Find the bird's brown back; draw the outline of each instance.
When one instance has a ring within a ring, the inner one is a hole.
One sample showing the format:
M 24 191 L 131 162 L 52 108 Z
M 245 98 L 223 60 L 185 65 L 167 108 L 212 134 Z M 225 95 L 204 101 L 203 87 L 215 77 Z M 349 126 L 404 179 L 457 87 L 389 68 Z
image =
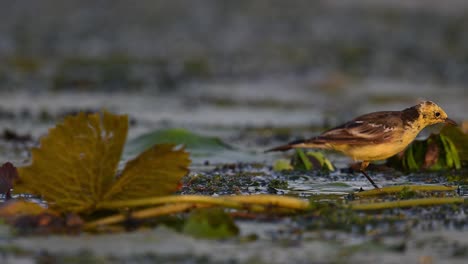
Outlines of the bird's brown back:
M 328 130 L 316 137 L 311 139 L 315 142 L 346 144 L 356 145 L 374 143 L 372 144 L 384 143 L 389 141 L 396 136 L 398 136 L 397 130 L 403 129 L 404 118 L 402 120 L 402 111 L 383 111 L 381 112 L 376 112 L 363 115 L 341 125 Z

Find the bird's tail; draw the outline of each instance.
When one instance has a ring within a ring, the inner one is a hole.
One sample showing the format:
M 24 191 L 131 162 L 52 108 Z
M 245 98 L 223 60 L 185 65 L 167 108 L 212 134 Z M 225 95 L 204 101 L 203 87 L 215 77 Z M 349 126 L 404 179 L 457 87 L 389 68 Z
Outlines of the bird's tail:
M 269 149 L 264 152 L 282 151 L 286 151 L 295 148 L 326 148 L 325 142 L 322 141 L 317 138 L 312 138 L 314 139 L 304 140 L 299 140 L 291 142 L 285 145 L 283 145 L 270 149 Z

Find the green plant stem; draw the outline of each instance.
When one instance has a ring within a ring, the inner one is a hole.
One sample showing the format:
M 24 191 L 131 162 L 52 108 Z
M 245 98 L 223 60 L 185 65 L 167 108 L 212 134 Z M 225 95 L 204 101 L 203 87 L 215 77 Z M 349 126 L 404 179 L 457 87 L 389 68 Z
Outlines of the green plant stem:
M 132 212 L 130 216 L 131 218 L 140 219 L 165 215 L 182 212 L 190 209 L 202 207 L 192 204 L 169 204 L 171 205 L 158 206 L 160 207 L 146 209 L 134 212 Z M 93 221 L 88 223 L 84 225 L 84 230 L 91 230 L 99 226 L 108 225 L 119 223 L 123 222 L 128 217 L 122 214 L 116 214 Z
M 266 212 L 272 212 L 272 208 L 300 210 L 306 210 L 309 206 L 309 202 L 300 199 L 289 197 L 273 195 L 225 196 L 221 197 L 215 197 L 196 195 L 186 195 L 184 196 L 173 196 L 159 197 L 127 201 L 109 202 L 100 204 L 100 209 L 109 209 L 166 204 L 161 206 L 136 211 L 131 213 L 130 217 L 136 219 L 142 219 L 183 212 L 195 208 L 219 206 L 230 208 L 241 209 L 259 213 Z M 84 228 L 86 230 L 94 229 L 99 226 L 119 223 L 124 221 L 128 217 L 121 214 L 118 214 L 100 219 L 86 224 Z
M 217 205 L 232 208 L 242 208 L 242 204 L 238 202 L 226 200 L 223 200 L 219 198 L 209 196 L 197 195 L 174 195 L 172 196 L 153 197 L 147 198 L 130 200 L 114 201 L 110 201 L 99 203 L 97 206 L 98 209 L 119 209 L 127 207 L 136 207 L 158 205 L 176 203 L 189 203 L 193 204 L 195 203 Z
M 307 171 L 311 170 L 313 166 L 309 159 L 302 149 L 296 149 L 296 152 L 300 158 L 300 159 L 303 163 L 304 166 Z
M 360 192 L 354 193 L 355 196 L 360 197 L 376 196 L 381 195 L 396 193 L 400 192 L 404 189 L 410 191 L 416 191 L 437 192 L 450 191 L 454 191 L 458 188 L 456 186 L 426 185 L 402 185 L 400 186 L 392 186 Z
M 462 203 L 466 202 L 465 198 L 459 197 L 449 197 L 447 198 L 425 198 L 405 200 L 394 201 L 386 202 L 368 203 L 362 204 L 364 203 L 358 203 L 354 202 L 349 205 L 351 209 L 356 210 L 366 211 L 371 210 L 377 210 L 397 208 L 411 207 L 420 206 L 427 206 L 449 204 Z
M 265 206 L 270 207 L 276 207 L 288 209 L 301 210 L 305 210 L 309 208 L 309 203 L 308 201 L 292 197 L 283 196 L 275 195 L 240 195 L 238 196 L 224 196 L 221 198 L 225 199 L 240 202 L 247 204 L 253 204 Z
M 99 203 L 97 206 L 98 209 L 116 209 L 128 207 L 133 207 L 157 205 L 176 203 L 207 204 L 221 206 L 229 208 L 239 209 L 258 210 L 263 211 L 262 206 L 281 207 L 292 209 L 303 210 L 308 209 L 308 202 L 300 199 L 289 197 L 273 195 L 260 195 L 238 196 L 229 196 L 215 197 L 199 195 L 175 195 L 171 196 L 156 197 L 141 199 L 117 201 L 111 201 Z M 258 207 L 260 204 L 262 207 Z

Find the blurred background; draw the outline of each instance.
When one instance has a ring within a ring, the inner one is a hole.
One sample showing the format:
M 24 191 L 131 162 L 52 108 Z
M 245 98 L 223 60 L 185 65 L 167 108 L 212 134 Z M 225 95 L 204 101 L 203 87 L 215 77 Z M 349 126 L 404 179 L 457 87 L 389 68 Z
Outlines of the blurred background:
M 104 108 L 121 113 L 128 113 L 132 120 L 131 136 L 162 127 L 183 127 L 219 136 L 228 141 L 255 148 L 274 144 L 268 138 L 276 132 L 263 132 L 262 128 L 284 128 L 284 136 L 279 141 L 300 136 L 309 136 L 316 130 L 335 125 L 359 114 L 380 110 L 400 110 L 426 98 L 437 102 L 457 121 L 465 120 L 468 107 L 468 1 L 458 0 L 436 1 L 391 1 L 377 0 L 341 1 L 337 0 L 309 1 L 164 1 L 144 0 L 136 2 L 120 1 L 65 1 L 61 0 L 21 1 L 1 1 L 0 16 L 0 128 L 37 137 L 45 133 L 48 127 L 64 115 L 81 111 L 94 111 Z

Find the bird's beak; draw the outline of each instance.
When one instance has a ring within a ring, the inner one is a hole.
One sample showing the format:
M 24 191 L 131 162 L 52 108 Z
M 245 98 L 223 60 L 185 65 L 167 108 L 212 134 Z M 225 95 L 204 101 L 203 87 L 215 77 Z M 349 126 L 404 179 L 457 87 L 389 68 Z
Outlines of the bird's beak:
M 447 124 L 448 124 L 452 125 L 457 126 L 457 123 L 451 119 L 450 118 L 446 118 L 444 122 Z

